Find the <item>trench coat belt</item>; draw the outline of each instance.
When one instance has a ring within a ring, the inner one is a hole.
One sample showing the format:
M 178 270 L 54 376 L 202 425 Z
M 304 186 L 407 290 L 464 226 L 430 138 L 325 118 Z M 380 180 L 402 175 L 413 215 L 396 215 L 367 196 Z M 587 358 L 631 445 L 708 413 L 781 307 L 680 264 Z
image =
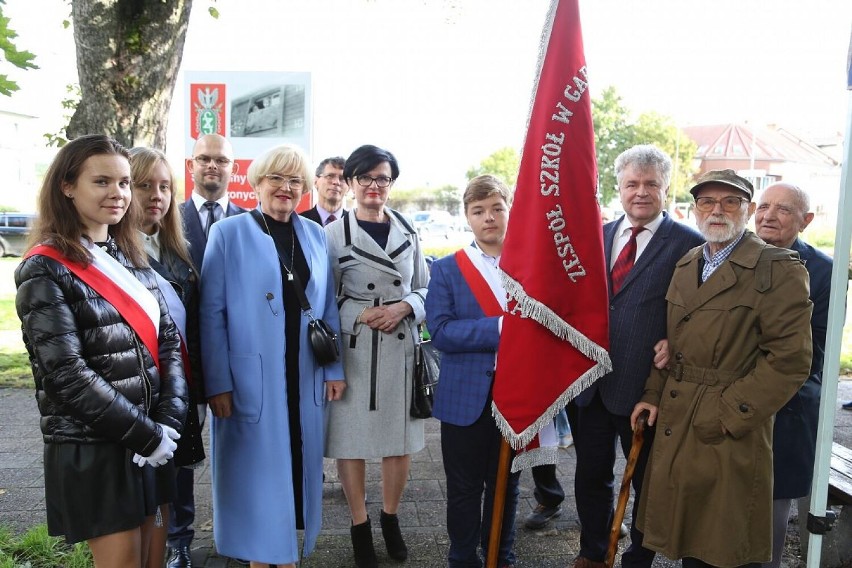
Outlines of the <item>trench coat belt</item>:
M 390 305 L 398 303 L 402 301 L 401 299 L 393 300 L 372 299 L 366 298 L 359 298 L 357 297 L 344 295 L 343 298 L 344 300 L 367 301 L 373 301 L 375 306 L 382 305 Z
M 742 374 L 722 370 L 686 365 L 679 363 L 675 365 L 673 376 L 676 381 L 684 381 L 699 384 L 728 386 L 743 375 Z

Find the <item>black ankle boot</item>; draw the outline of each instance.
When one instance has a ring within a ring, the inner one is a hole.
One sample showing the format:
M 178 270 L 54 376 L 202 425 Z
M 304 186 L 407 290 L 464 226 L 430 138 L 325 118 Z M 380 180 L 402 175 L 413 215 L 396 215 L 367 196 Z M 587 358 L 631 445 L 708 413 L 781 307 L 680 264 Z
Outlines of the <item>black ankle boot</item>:
M 352 542 L 355 561 L 357 568 L 378 568 L 378 563 L 373 543 L 373 539 L 370 520 L 368 516 L 367 521 L 358 525 L 352 525 L 350 528 L 350 534 Z
M 389 556 L 393 559 L 399 561 L 403 561 L 407 559 L 408 555 L 408 551 L 399 527 L 398 516 L 395 514 L 388 514 L 381 510 L 380 522 L 383 536 Z

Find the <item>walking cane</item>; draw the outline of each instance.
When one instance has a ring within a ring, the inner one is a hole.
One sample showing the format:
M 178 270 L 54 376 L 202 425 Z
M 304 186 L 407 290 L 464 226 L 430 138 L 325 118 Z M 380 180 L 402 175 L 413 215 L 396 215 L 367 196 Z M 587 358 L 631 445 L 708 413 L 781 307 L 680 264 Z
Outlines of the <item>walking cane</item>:
M 609 536 L 609 545 L 605 562 L 607 568 L 612 568 L 618 546 L 619 536 L 630 492 L 630 485 L 638 457 L 644 441 L 643 433 L 649 416 L 648 410 L 644 410 L 637 418 L 633 434 L 631 448 L 628 457 L 621 485 L 617 504 Z
M 497 568 L 502 528 L 502 522 L 505 504 L 509 473 L 509 467 L 511 460 L 511 448 L 504 437 L 501 442 L 498 460 L 498 465 L 490 531 L 487 555 L 486 568 Z

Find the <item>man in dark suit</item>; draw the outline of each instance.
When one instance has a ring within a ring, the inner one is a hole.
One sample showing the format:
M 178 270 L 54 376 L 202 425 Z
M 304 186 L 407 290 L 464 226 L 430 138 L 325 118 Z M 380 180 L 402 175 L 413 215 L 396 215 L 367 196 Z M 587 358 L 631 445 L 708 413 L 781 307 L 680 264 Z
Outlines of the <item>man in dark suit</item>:
M 193 180 L 193 190 L 190 199 L 180 205 L 184 226 L 184 232 L 190 244 L 190 252 L 196 269 L 200 271 L 207 240 L 207 233 L 211 225 L 222 218 L 246 212 L 246 210 L 230 203 L 227 191 L 234 165 L 233 150 L 229 141 L 221 135 L 211 134 L 199 137 L 195 144 L 192 157 L 185 162 Z
M 200 273 L 210 225 L 227 216 L 244 213 L 245 210 L 230 203 L 227 192 L 234 163 L 233 150 L 229 140 L 217 134 L 200 136 L 194 145 L 192 157 L 185 162 L 193 180 L 193 191 L 190 199 L 179 205 L 183 221 L 184 233 L 190 245 L 190 253 L 196 270 Z M 179 467 L 176 476 L 177 491 L 169 520 L 168 551 L 167 568 L 185 568 L 191 565 L 190 546 L 194 536 L 193 524 L 195 516 L 194 487 L 194 473 L 192 469 Z M 206 414 L 206 409 L 198 414 L 203 426 L 203 418 Z
M 809 225 L 815 215 L 810 211 L 808 195 L 797 186 L 786 183 L 777 183 L 767 188 L 759 199 L 755 219 L 757 235 L 769 244 L 797 251 L 808 272 L 810 281 L 810 298 L 813 303 L 811 321 L 813 356 L 809 377 L 794 397 L 776 414 L 773 439 L 773 536 L 772 561 L 763 566 L 777 568 L 781 562 L 789 513 L 793 500 L 810 494 L 814 465 L 830 292 L 832 259 L 797 237 Z
M 317 191 L 317 204 L 310 209 L 300 214 L 304 217 L 313 220 L 322 226 L 341 218 L 346 212 L 343 208 L 343 200 L 348 189 L 347 183 L 343 176 L 345 162 L 344 158 L 338 156 L 324 159 L 317 167 L 314 181 L 314 185 Z
M 624 456 L 629 455 L 632 439 L 630 415 L 641 396 L 652 365 L 666 363 L 666 292 L 677 261 L 688 251 L 703 242 L 701 235 L 693 229 L 673 221 L 664 211 L 672 168 L 670 157 L 653 145 L 639 145 L 626 150 L 614 161 L 620 199 L 625 215 L 603 226 L 604 246 L 609 275 L 610 321 L 610 354 L 614 369 L 576 397 L 577 423 L 574 439 L 577 456 L 575 480 L 575 494 L 581 529 L 580 552 L 573 566 L 577 568 L 603 568 L 614 511 L 614 471 L 616 442 L 619 438 Z M 625 567 L 650 567 L 655 553 L 642 547 L 642 533 L 631 526 L 631 544 L 622 556 L 621 564 Z M 634 516 L 653 434 L 649 429 L 633 476 L 634 500 Z

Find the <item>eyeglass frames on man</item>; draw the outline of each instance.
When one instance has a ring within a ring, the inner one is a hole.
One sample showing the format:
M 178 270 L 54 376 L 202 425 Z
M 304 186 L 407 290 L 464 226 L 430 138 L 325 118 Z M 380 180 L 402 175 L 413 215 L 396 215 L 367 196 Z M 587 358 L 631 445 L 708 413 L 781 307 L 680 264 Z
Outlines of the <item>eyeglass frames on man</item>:
M 193 160 L 198 164 L 202 166 L 208 166 L 212 162 L 214 162 L 216 166 L 222 168 L 226 167 L 232 163 L 231 159 L 222 156 L 216 157 L 212 157 L 204 155 L 194 156 Z
M 366 188 L 371 186 L 374 181 L 378 188 L 385 188 L 389 187 L 394 180 L 390 177 L 384 176 L 373 177 L 368 175 L 357 175 L 356 179 L 359 185 Z
M 345 183 L 345 179 L 343 175 L 334 173 L 330 173 L 326 174 L 323 174 L 317 177 L 325 178 L 327 181 L 332 183 L 339 180 L 341 184 Z
M 734 212 L 739 210 L 744 202 L 748 202 L 747 199 L 737 196 L 726 196 L 719 200 L 711 197 L 699 197 L 695 198 L 695 207 L 698 211 L 706 213 L 711 212 L 715 209 L 716 204 L 721 204 L 722 210 L 726 212 Z
M 263 176 L 263 177 L 267 179 L 270 185 L 274 188 L 280 188 L 286 186 L 292 190 L 301 190 L 304 185 L 304 180 L 299 177 L 293 177 L 283 176 L 276 174 L 268 174 Z

